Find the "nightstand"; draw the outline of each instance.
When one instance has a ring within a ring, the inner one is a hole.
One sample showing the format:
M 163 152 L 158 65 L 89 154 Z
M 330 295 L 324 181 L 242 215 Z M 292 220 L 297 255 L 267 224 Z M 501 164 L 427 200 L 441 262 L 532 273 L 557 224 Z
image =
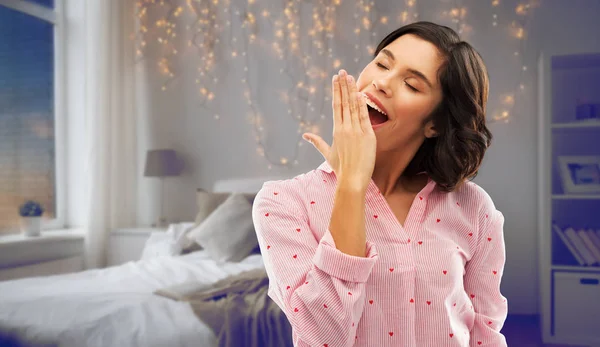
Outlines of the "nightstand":
M 84 242 L 85 234 L 82 229 L 61 230 L 42 231 L 41 236 L 27 237 L 22 234 L 0 235 L 0 281 L 29 277 L 62 274 L 81 271 L 84 269 Z
M 110 237 L 108 253 L 108 266 L 114 266 L 123 264 L 130 261 L 136 261 L 140 259 L 146 242 L 152 232 L 166 232 L 167 228 L 141 227 L 136 227 L 132 228 L 120 228 L 112 231 Z

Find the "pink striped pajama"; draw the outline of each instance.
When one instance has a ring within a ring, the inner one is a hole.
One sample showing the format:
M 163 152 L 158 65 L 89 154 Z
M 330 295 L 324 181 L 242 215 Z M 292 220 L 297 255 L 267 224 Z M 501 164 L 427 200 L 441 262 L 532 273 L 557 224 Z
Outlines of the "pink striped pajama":
M 470 181 L 453 193 L 444 193 L 435 189 L 435 182 L 431 180 L 415 198 L 403 227 L 372 180 L 366 193 L 366 257 L 351 256 L 338 250 L 328 229 L 336 186 L 336 176 L 326 161 L 317 169 L 288 180 L 266 182 L 254 201 L 253 218 L 269 281 L 269 295 L 285 313 L 292 326 L 294 346 L 331 347 L 354 346 L 377 347 L 421 346 L 426 347 L 459 346 L 506 346 L 505 338 L 500 332 L 507 315 L 507 300 L 499 291 L 505 260 L 503 233 L 504 218 L 485 191 Z

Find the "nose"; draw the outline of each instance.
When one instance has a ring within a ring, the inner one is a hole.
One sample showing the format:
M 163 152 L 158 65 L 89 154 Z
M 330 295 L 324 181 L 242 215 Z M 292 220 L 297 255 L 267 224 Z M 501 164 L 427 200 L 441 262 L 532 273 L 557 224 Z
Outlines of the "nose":
M 372 84 L 376 90 L 378 90 L 382 92 L 387 96 L 391 96 L 391 89 L 389 85 L 389 81 L 384 78 L 379 79 L 373 80 Z

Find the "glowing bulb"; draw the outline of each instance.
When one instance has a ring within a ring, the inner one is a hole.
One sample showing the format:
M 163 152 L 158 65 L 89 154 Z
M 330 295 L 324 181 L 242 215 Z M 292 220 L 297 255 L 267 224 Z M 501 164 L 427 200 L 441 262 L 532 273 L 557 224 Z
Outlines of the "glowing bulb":
M 516 8 L 515 10 L 516 14 L 521 15 L 525 15 L 527 14 L 527 10 L 525 5 L 523 4 L 519 4 Z
M 371 24 L 370 20 L 368 18 L 364 17 L 362 21 L 363 22 L 363 26 L 365 29 L 369 29 Z
M 406 23 L 408 19 L 408 11 L 403 11 L 400 16 L 399 19 L 402 23 Z
M 520 27 L 514 29 L 513 34 L 516 38 L 522 39 L 524 36 L 524 28 Z

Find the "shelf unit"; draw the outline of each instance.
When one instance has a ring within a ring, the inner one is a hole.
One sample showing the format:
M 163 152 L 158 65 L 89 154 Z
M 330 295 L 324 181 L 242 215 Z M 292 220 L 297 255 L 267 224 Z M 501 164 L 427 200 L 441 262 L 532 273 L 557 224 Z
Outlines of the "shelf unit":
M 562 123 L 554 123 L 551 125 L 552 129 L 581 129 L 592 128 L 590 129 L 600 128 L 600 121 L 590 121 L 588 122 L 584 122 Z
M 600 194 L 553 194 L 551 199 L 558 200 L 600 200 Z
M 538 206 L 540 290 L 540 312 L 542 327 L 542 336 L 544 343 L 577 345 L 582 346 L 600 346 L 600 265 L 581 265 L 553 226 L 557 226 L 562 232 L 571 227 L 577 234 L 581 230 L 600 230 L 600 193 L 571 193 L 563 187 L 558 156 L 600 156 L 600 120 L 576 120 L 576 105 L 583 100 L 587 103 L 600 104 L 600 53 L 574 52 L 569 54 L 559 54 L 547 53 L 541 54 L 538 63 L 538 130 L 538 177 Z

